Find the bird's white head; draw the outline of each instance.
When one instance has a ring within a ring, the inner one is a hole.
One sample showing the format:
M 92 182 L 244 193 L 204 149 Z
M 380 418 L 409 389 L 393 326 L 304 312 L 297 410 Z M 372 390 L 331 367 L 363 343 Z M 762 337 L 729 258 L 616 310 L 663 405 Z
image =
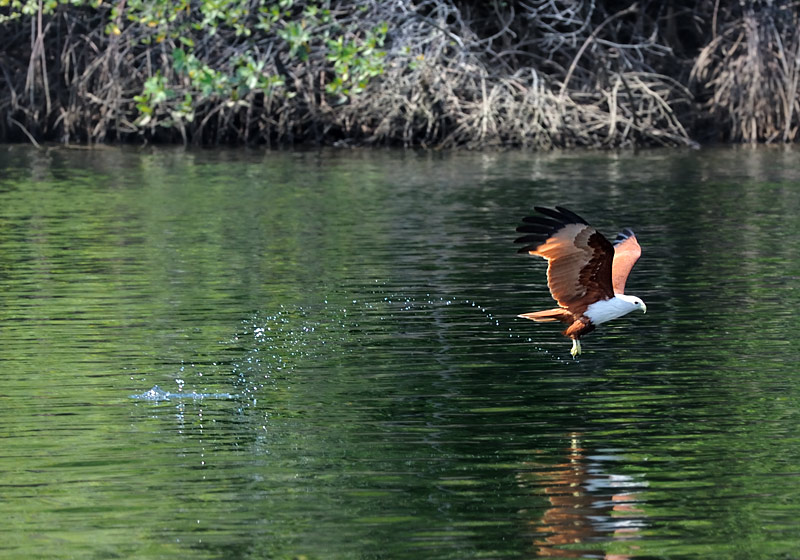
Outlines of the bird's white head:
M 631 296 L 622 294 L 617 294 L 616 298 L 624 301 L 634 307 L 630 310 L 641 309 L 643 313 L 646 313 L 647 307 L 645 303 L 639 298 L 635 296 Z
M 598 301 L 590 305 L 584 313 L 595 325 L 598 325 L 623 316 L 638 309 L 646 313 L 646 306 L 642 300 L 638 297 L 621 294 L 616 294 L 613 298 Z

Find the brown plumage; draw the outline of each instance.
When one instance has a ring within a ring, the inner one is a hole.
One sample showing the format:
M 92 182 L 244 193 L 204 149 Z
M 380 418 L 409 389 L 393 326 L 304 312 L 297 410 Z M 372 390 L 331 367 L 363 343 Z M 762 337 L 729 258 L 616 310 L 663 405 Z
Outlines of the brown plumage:
M 614 246 L 599 232 L 578 215 L 562 207 L 550 208 L 534 207 L 541 216 L 524 217 L 517 231 L 525 234 L 514 242 L 527 244 L 517 252 L 543 257 L 548 260 L 547 279 L 551 294 L 558 304 L 558 308 L 523 314 L 519 316 L 539 322 L 560 321 L 569 325 L 563 334 L 573 340 L 573 356 L 580 352 L 579 338 L 595 329 L 596 325 L 623 315 L 638 307 L 646 311 L 646 306 L 637 298 L 624 295 L 625 284 L 633 266 L 641 254 L 641 249 L 632 230 L 626 228 L 617 236 Z

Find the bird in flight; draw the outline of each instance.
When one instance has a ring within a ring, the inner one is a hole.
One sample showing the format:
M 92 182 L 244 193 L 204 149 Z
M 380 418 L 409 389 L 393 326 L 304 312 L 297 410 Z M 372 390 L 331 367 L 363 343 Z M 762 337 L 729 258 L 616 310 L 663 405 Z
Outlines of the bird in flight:
M 542 257 L 548 260 L 547 279 L 549 290 L 559 307 L 552 309 L 521 314 L 517 316 L 539 322 L 561 321 L 569 326 L 562 333 L 573 340 L 571 352 L 573 359 L 581 353 L 580 338 L 594 330 L 598 325 L 623 316 L 635 310 L 646 312 L 646 305 L 640 298 L 624 294 L 625 285 L 632 268 L 641 255 L 641 248 L 632 229 L 625 228 L 618 235 L 613 245 L 599 232 L 578 215 L 565 208 L 557 206 L 553 209 L 541 207 L 534 208 L 541 216 L 526 216 L 516 231 L 525 234 L 514 241 L 525 245 L 518 252 Z

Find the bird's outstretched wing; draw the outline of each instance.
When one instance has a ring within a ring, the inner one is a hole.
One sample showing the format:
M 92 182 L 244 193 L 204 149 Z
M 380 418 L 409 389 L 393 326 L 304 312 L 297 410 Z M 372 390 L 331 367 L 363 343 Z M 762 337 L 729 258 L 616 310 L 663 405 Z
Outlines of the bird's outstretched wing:
M 614 242 L 614 255 L 612 265 L 612 283 L 614 294 L 624 294 L 625 285 L 628 277 L 634 265 L 641 256 L 641 248 L 633 231 L 628 228 L 624 228 L 617 236 Z
M 525 234 L 514 242 L 527 244 L 517 252 L 543 257 L 548 260 L 547 279 L 551 294 L 558 304 L 576 314 L 582 314 L 591 303 L 613 297 L 612 280 L 612 262 L 614 258 L 614 247 L 605 237 L 578 215 L 562 207 L 550 208 L 535 207 L 536 211 L 546 217 L 534 216 L 523 218 L 523 224 L 516 230 Z

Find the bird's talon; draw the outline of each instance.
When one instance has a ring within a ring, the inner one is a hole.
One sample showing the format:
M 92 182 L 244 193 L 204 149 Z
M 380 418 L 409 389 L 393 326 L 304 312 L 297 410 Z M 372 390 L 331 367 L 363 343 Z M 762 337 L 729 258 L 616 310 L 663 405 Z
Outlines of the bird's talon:
M 570 352 L 573 358 L 575 358 L 579 355 L 581 354 L 581 345 L 579 340 L 575 339 L 573 339 L 573 343 L 572 348 Z

